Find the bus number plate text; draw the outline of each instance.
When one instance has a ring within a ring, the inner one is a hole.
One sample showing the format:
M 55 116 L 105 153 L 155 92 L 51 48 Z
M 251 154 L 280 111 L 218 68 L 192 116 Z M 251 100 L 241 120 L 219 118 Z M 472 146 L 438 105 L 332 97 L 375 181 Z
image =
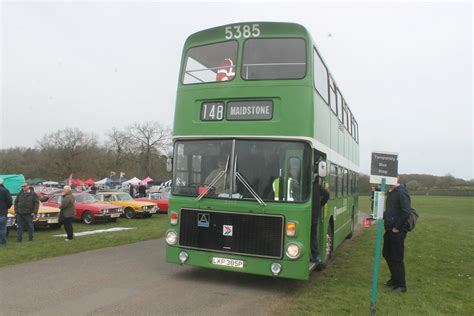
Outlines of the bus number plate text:
M 226 266 L 236 268 L 243 268 L 243 260 L 226 259 L 226 258 L 213 257 L 212 260 L 212 264 L 217 265 Z

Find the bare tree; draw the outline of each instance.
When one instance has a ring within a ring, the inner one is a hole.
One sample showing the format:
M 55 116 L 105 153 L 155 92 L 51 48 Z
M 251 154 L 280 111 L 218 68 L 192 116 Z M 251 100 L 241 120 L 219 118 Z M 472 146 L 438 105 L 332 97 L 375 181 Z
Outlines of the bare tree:
M 112 151 L 114 161 L 113 168 L 115 170 L 123 170 L 126 160 L 130 158 L 133 154 L 132 144 L 130 134 L 125 131 L 118 130 L 117 128 L 113 128 L 111 132 L 108 135 L 108 141 L 106 146 Z
M 87 134 L 77 129 L 66 128 L 46 135 L 38 142 L 38 147 L 41 151 L 45 152 L 48 156 L 49 165 L 48 169 L 53 169 L 58 177 L 65 177 L 72 172 L 76 173 L 85 167 L 88 161 L 88 157 L 87 153 L 93 152 L 97 147 L 97 136 L 91 134 Z
M 130 138 L 132 146 L 137 152 L 143 175 L 152 175 L 152 164 L 153 160 L 162 159 L 161 155 L 167 151 L 171 140 L 171 132 L 169 128 L 162 127 L 158 122 L 145 122 L 141 123 L 136 123 L 129 128 L 130 132 Z

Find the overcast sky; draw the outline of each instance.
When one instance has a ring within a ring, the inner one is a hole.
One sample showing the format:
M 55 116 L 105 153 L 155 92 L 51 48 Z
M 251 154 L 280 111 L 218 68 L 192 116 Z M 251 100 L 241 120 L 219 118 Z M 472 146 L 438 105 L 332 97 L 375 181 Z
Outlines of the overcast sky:
M 341 2 L 293 3 L 248 2 L 244 3 L 104 2 L 14 2 L 1 3 L 1 69 L 0 148 L 35 145 L 41 135 L 68 127 L 75 127 L 99 134 L 105 141 L 105 133 L 116 127 L 122 127 L 138 121 L 155 120 L 166 126 L 172 126 L 181 51 L 186 37 L 199 30 L 235 22 L 254 21 L 283 21 L 300 23 L 310 31 L 359 123 L 360 135 L 361 172 L 369 173 L 370 151 L 399 152 L 399 173 L 449 174 L 466 179 L 474 178 L 473 148 L 472 3 L 409 3 Z

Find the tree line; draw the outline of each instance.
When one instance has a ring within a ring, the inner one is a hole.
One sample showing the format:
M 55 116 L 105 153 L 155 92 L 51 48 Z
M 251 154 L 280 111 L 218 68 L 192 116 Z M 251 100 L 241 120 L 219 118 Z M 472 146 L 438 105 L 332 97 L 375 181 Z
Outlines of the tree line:
M 441 192 L 445 191 L 456 192 L 467 191 L 474 192 L 474 179 L 467 180 L 456 178 L 450 174 L 446 174 L 445 176 L 438 176 L 423 174 L 400 174 L 400 182 L 405 184 L 410 193 L 421 192 L 425 194 L 430 194 L 430 192 Z M 362 173 L 359 177 L 359 194 L 368 194 L 370 190 L 369 176 Z
M 172 153 L 171 140 L 171 130 L 154 121 L 139 123 L 135 123 L 122 129 L 114 128 L 107 133 L 104 141 L 100 141 L 100 137 L 94 133 L 87 133 L 76 128 L 67 128 L 44 135 L 33 148 L 18 147 L 0 150 L 0 174 L 22 174 L 27 178 L 44 178 L 48 180 L 64 180 L 72 173 L 74 177 L 78 177 L 82 179 L 91 177 L 96 180 L 116 174 L 116 178 L 122 173 L 129 178 L 134 176 L 141 178 L 149 176 L 155 179 L 168 179 L 172 176 L 166 171 L 166 157 Z

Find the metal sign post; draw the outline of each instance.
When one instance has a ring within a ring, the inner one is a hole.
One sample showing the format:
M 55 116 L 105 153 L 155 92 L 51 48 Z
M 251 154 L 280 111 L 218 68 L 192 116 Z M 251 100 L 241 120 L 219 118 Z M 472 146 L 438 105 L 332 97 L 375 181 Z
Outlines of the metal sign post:
M 370 315 L 376 315 L 376 305 L 377 287 L 380 262 L 381 245 L 383 226 L 383 216 L 385 201 L 386 184 L 391 184 L 393 185 L 397 183 L 398 169 L 398 154 L 394 153 L 374 152 L 372 154 L 371 164 L 370 183 L 381 183 L 381 192 L 374 195 L 374 216 L 376 213 L 377 224 L 377 228 L 376 251 L 374 261 L 371 302 L 370 311 Z
M 376 311 L 376 304 L 377 286 L 379 270 L 380 260 L 381 244 L 383 225 L 383 207 L 384 199 L 377 196 L 378 200 L 376 205 L 374 200 L 374 210 L 377 204 L 377 230 L 376 249 L 373 272 L 372 289 L 371 303 L 370 312 L 371 315 L 375 315 Z M 383 194 L 385 193 L 386 179 L 382 177 L 381 191 Z M 382 217 L 380 217 L 380 213 L 382 213 Z M 382 211 L 378 210 L 382 209 Z M 379 203 L 382 202 L 382 204 Z

